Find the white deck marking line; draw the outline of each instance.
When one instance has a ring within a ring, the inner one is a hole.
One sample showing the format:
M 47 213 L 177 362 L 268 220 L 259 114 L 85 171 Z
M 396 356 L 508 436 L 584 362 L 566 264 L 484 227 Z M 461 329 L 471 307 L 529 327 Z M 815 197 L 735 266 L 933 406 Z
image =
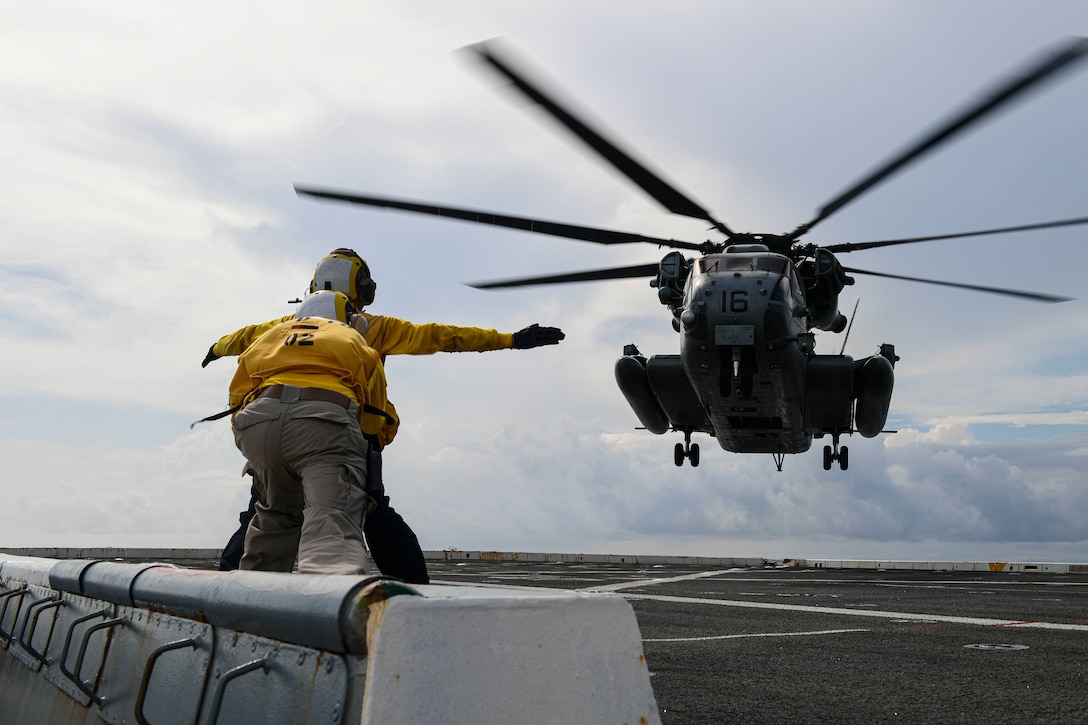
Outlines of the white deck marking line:
M 644 639 L 643 642 L 663 643 L 670 642 L 689 642 L 747 638 L 774 637 L 811 636 L 822 635 L 829 635 L 847 633 L 870 632 L 870 629 L 835 629 L 831 630 L 771 633 L 755 633 L 709 636 L 674 638 L 664 638 Z
M 479 587 L 483 587 L 495 589 L 505 589 L 523 591 L 550 591 L 555 592 L 574 591 L 576 590 L 563 589 L 555 587 L 522 585 L 488 583 L 445 580 L 430 580 L 429 585 L 437 585 L 468 588 Z
M 1033 628 L 1088 632 L 1088 625 L 1045 622 L 1030 622 L 1019 620 L 1012 620 L 887 611 L 858 610 L 853 609 L 732 600 L 724 600 L 627 593 L 620 595 L 627 599 L 636 599 L 683 604 L 701 604 L 745 608 L 764 609 L 887 619 L 902 619 L 940 622 L 981 626 L 998 626 L 1022 628 Z
M 730 569 L 696 573 L 678 576 L 639 580 L 583 588 L 577 591 L 598 592 L 613 592 L 626 589 L 700 579 L 725 574 L 738 569 Z
M 430 584 L 470 587 L 481 586 L 496 588 L 533 591 L 531 590 L 572 591 L 590 593 L 606 593 L 620 591 L 626 589 L 685 581 L 711 577 L 739 570 L 731 569 L 660 578 L 628 581 L 604 585 L 597 585 L 574 589 L 562 588 L 544 585 L 518 585 L 505 583 L 449 580 L 431 580 Z

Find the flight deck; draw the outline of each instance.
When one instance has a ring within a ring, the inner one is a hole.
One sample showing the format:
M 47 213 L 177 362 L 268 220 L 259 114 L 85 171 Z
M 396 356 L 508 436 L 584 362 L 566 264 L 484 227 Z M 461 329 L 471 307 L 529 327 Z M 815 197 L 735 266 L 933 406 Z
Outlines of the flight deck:
M 1075 565 L 950 562 L 769 562 L 739 566 L 621 561 L 616 557 L 602 562 L 449 560 L 428 562 L 435 582 L 515 587 L 550 587 L 618 593 L 632 603 L 638 622 L 662 723 L 902 722 L 1075 723 L 1088 722 L 1088 567 Z
M 883 722 L 1080 723 L 1088 720 L 1088 565 L 1051 563 L 780 560 L 450 551 L 426 552 L 434 589 L 468 587 L 522 594 L 567 592 L 621 596 L 632 607 L 661 723 Z M 14 553 L 59 558 L 93 558 L 136 563 L 165 562 L 192 569 L 214 569 L 218 552 L 207 550 L 23 550 Z

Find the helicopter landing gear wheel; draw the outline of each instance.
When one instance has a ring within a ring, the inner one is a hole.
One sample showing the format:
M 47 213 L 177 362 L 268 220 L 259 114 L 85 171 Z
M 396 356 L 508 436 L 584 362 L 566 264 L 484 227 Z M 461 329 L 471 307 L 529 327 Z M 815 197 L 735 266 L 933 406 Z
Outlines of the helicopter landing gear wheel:
M 831 470 L 833 463 L 837 461 L 841 470 L 846 471 L 849 465 L 849 449 L 845 446 L 839 449 L 839 435 L 833 434 L 833 446 L 825 445 L 823 449 L 823 466 L 824 470 Z
M 691 431 L 686 429 L 684 432 L 685 439 L 683 443 L 677 443 L 674 448 L 674 462 L 677 467 L 682 467 L 685 459 L 690 460 L 692 467 L 698 467 L 700 460 L 700 454 L 699 445 L 690 443 Z

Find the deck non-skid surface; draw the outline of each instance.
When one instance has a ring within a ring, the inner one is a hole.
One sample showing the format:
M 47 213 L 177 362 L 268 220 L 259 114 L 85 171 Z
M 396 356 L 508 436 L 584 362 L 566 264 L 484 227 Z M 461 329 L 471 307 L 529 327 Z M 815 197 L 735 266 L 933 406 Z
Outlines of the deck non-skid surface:
M 628 599 L 635 611 L 663 723 L 901 722 L 1088 723 L 1088 575 L 1018 573 L 748 568 L 656 564 L 510 562 L 473 560 L 428 562 L 434 583 L 565 589 L 616 593 Z
M 589 562 L 573 556 L 432 552 L 428 562 L 433 584 L 606 592 L 627 598 L 636 615 L 662 723 L 1077 723 L 1088 723 L 1088 566 L 1066 566 L 1044 573 L 1042 565 L 1023 571 L 988 571 L 986 565 L 919 566 L 917 570 L 894 568 L 810 568 L 771 562 L 766 566 L 652 559 L 640 562 L 616 556 Z M 183 567 L 215 568 L 217 553 L 206 550 L 128 551 L 115 554 L 120 560 L 172 562 Z M 109 558 L 106 551 L 27 551 L 24 555 Z

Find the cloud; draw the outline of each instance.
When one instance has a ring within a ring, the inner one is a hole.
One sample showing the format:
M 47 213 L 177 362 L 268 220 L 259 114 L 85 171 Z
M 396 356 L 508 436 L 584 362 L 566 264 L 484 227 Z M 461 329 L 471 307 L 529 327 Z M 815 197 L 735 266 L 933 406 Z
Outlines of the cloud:
M 1088 19 L 1080 2 L 1053 2 L 1046 13 L 999 1 L 983 17 L 966 4 L 935 9 L 914 3 L 722 4 L 683 2 L 617 17 L 615 9 L 568 2 L 530 8 L 484 0 L 455 7 L 435 2 L 302 5 L 282 3 L 91 8 L 68 2 L 0 9 L 0 42 L 17 62 L 0 69 L 0 307 L 6 373 L 0 383 L 0 451 L 5 458 L 6 545 L 222 545 L 249 493 L 225 421 L 188 430 L 188 422 L 222 409 L 233 361 L 198 367 L 210 343 L 239 326 L 288 314 L 321 255 L 338 246 L 356 247 L 370 262 L 379 285 L 375 313 L 513 331 L 534 322 L 561 326 L 568 338 L 555 348 L 389 360 L 390 393 L 406 422 L 386 461 L 393 499 L 428 547 L 779 554 L 1005 551 L 1061 556 L 1083 540 L 1085 502 L 1080 481 L 1088 404 L 1084 301 L 1051 306 L 859 276 L 842 300 L 862 299 L 846 352 L 859 358 L 892 341 L 901 357 L 889 425 L 900 431 L 879 441 L 850 437 L 851 470 L 824 472 L 818 442 L 778 474 L 769 456 L 731 455 L 704 435 L 701 467 L 674 467 L 671 448 L 680 437 L 646 434 L 614 385 L 613 363 L 629 342 L 648 355 L 677 353 L 679 339 L 646 279 L 485 294 L 461 282 L 653 262 L 662 249 L 596 245 L 297 198 L 292 183 L 319 183 L 697 242 L 713 236 L 700 221 L 670 215 L 533 109 L 494 95 L 494 83 L 452 50 L 498 35 L 524 51 L 588 116 L 737 230 L 778 233 L 794 228 L 854 178 L 1017 64 Z M 813 230 L 808 241 L 828 243 L 948 232 L 1083 216 L 1085 73 L 1080 71 L 907 170 Z M 1078 228 L 859 252 L 848 263 L 898 273 L 1078 296 L 1087 257 Z M 838 351 L 840 337 L 820 335 L 820 352 Z

